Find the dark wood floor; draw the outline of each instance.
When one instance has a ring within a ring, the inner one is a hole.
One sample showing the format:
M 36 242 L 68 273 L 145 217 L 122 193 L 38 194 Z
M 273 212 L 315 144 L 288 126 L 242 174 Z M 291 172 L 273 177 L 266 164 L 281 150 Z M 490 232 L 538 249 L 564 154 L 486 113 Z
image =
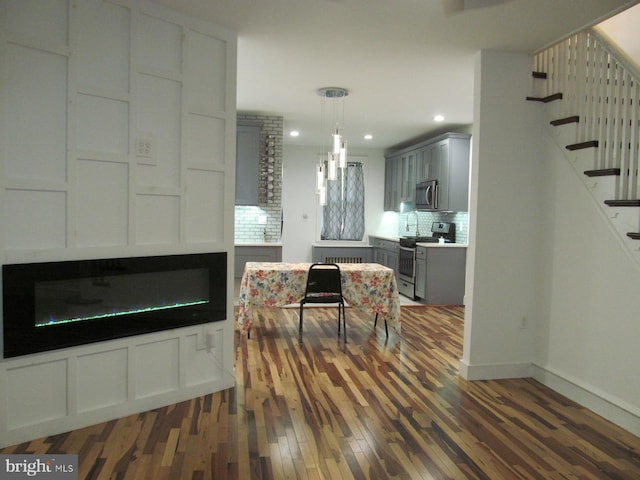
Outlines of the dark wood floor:
M 0 453 L 78 453 L 80 479 L 409 479 L 640 479 L 640 439 L 530 379 L 468 382 L 457 375 L 462 346 L 463 308 L 402 307 L 402 336 L 392 332 L 387 340 L 382 324 L 374 331 L 371 317 L 348 308 L 348 343 L 346 347 L 336 336 L 335 309 L 313 308 L 306 311 L 303 345 L 297 344 L 297 310 L 260 309 L 250 340 L 236 332 L 236 388 L 133 416 L 7 448 Z

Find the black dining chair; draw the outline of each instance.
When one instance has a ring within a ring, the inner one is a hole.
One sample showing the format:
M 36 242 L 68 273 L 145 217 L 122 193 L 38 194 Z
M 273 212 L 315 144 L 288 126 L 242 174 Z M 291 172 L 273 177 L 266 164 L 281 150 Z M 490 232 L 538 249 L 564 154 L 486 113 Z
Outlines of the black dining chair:
M 300 301 L 299 322 L 299 340 L 302 341 L 303 318 L 304 304 L 325 304 L 338 303 L 338 336 L 340 336 L 341 322 L 341 316 L 344 328 L 344 339 L 346 344 L 347 339 L 346 330 L 346 319 L 344 299 L 342 295 L 342 287 L 340 270 L 338 265 L 330 263 L 314 263 L 309 268 L 304 298 Z
M 386 317 L 384 321 L 385 323 L 385 329 L 386 337 L 388 337 L 388 329 Z M 374 323 L 374 330 L 377 326 L 378 316 L 378 313 L 376 313 Z

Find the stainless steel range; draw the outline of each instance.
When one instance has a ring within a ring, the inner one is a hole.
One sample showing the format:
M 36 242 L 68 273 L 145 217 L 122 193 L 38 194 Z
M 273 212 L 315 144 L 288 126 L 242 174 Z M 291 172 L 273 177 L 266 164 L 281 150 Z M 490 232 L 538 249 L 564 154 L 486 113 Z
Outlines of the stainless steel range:
M 442 241 L 445 243 L 455 243 L 455 224 L 444 222 L 433 222 L 432 227 L 432 236 L 418 237 L 420 236 L 413 236 L 401 237 L 399 241 L 398 282 L 398 289 L 400 293 L 415 300 L 416 248 L 416 243 L 433 243 Z

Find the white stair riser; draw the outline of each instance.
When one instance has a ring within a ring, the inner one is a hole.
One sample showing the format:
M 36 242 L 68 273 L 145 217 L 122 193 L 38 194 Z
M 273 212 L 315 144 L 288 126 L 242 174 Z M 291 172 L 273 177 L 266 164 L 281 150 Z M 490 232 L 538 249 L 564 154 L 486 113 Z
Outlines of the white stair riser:
M 635 256 L 638 261 L 640 261 L 640 241 L 632 239 L 629 237 L 625 235 L 625 243 L 627 246 L 630 252 Z
M 565 111 L 565 105 L 562 100 L 556 100 L 545 104 L 547 109 L 549 121 L 558 120 L 564 118 L 568 116 Z
M 576 123 L 562 125 L 550 128 L 552 128 L 553 135 L 559 145 L 562 145 L 564 149 L 565 146 L 577 143 L 576 136 L 577 136 L 577 132 Z
M 614 176 L 604 176 L 602 177 L 588 177 L 585 179 L 585 183 L 593 196 L 599 204 L 604 204 L 605 200 L 610 200 L 615 198 L 615 193 L 618 186 L 617 182 L 618 178 Z
M 545 79 L 536 78 L 532 76 L 531 95 L 529 96 L 536 98 L 542 98 L 547 96 L 547 80 Z
M 574 167 L 579 174 L 584 175 L 584 171 L 591 170 L 595 169 L 597 154 L 597 148 L 587 148 L 568 152 L 568 157 L 570 162 Z
M 607 213 L 612 223 L 625 237 L 627 232 L 638 231 L 638 227 L 640 224 L 640 208 L 636 207 L 612 207 L 604 206 L 608 209 Z

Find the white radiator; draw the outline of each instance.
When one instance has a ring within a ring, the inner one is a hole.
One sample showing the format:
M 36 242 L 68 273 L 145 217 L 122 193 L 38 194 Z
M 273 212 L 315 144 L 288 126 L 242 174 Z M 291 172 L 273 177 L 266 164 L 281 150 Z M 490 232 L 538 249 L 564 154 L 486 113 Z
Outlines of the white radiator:
M 327 256 L 324 260 L 325 263 L 363 263 L 362 257 L 346 256 Z

